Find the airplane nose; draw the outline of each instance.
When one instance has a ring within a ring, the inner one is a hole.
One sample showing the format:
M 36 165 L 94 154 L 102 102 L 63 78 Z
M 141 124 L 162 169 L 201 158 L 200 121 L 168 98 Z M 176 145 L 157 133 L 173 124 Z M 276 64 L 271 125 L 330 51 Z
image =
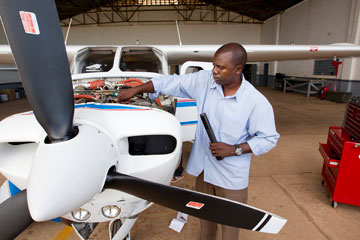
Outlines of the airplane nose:
M 27 188 L 27 197 L 30 214 L 35 221 L 43 221 L 62 216 L 79 207 L 91 199 L 93 196 L 101 191 L 108 171 L 110 167 L 115 165 L 117 160 L 117 152 L 111 139 L 104 133 L 94 126 L 84 124 L 79 127 L 79 134 L 71 140 L 53 144 L 41 143 L 34 158 Z M 102 148 L 105 151 L 97 151 Z

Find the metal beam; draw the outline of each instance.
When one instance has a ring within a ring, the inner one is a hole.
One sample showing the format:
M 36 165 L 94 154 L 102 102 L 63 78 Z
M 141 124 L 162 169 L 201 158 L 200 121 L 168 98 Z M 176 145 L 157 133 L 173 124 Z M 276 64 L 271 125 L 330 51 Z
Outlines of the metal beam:
M 251 18 L 249 20 L 247 15 L 244 21 L 244 16 L 231 11 L 212 6 L 195 6 L 191 7 L 184 5 L 175 5 L 160 6 L 154 9 L 154 6 L 141 5 L 146 0 L 142 0 L 138 5 L 130 7 L 118 4 L 114 4 L 106 8 L 97 8 L 82 14 L 83 20 L 81 24 L 78 19 L 74 25 L 84 25 L 97 24 L 118 23 L 125 22 L 129 23 L 138 22 L 160 23 L 167 22 L 172 23 L 176 20 L 183 21 L 188 21 L 195 22 L 193 21 L 217 22 L 240 23 L 246 23 L 261 24 L 262 21 Z M 164 18 L 157 20 L 148 19 L 136 20 L 133 19 L 136 12 L 141 17 L 141 12 L 170 12 L 175 11 L 182 17 L 178 19 L 169 15 L 164 15 Z M 211 20 L 205 18 L 211 14 L 215 17 Z M 104 14 L 105 18 L 98 17 L 100 14 Z M 62 25 L 65 26 L 66 20 L 62 20 Z M 115 13 L 120 19 L 120 20 L 114 18 Z M 227 14 L 227 19 L 222 18 Z

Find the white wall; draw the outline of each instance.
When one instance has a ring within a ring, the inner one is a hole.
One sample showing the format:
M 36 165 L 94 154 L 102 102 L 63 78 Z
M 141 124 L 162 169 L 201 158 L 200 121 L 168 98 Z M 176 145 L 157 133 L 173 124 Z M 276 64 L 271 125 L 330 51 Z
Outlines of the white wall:
M 131 20 L 136 22 L 132 23 L 113 23 L 97 25 L 75 25 L 71 27 L 68 39 L 67 44 L 72 45 L 91 45 L 93 44 L 106 45 L 114 44 L 118 45 L 127 44 L 136 44 L 137 39 L 140 44 L 178 44 L 179 42 L 175 19 L 182 19 L 178 12 L 174 11 L 146 11 L 144 12 L 136 12 Z M 230 23 L 224 22 L 230 19 L 235 19 L 252 20 L 247 17 L 242 17 L 237 14 L 225 11 L 221 9 L 217 9 L 217 16 L 211 8 L 199 11 L 193 11 L 191 21 L 186 22 L 180 21 L 179 28 L 183 44 L 222 44 L 230 42 L 237 42 L 245 44 L 260 44 L 261 24 L 250 24 Z M 0 44 L 5 44 L 7 43 L 1 26 L 0 29 Z M 84 18 L 80 15 L 73 18 L 74 25 Z M 84 16 L 88 22 L 95 18 L 90 13 Z M 66 37 L 67 27 L 62 27 L 64 38 Z M 168 22 L 158 23 L 145 22 L 155 20 Z M 106 19 L 104 15 L 100 14 L 99 16 L 102 20 Z M 115 20 L 120 20 L 120 17 L 114 14 Z M 213 23 L 214 18 L 221 22 Z M 194 21 L 197 19 L 202 19 L 205 21 Z
M 135 23 L 131 25 L 118 24 L 78 26 L 71 27 L 68 40 L 68 44 L 73 44 L 77 45 L 86 44 L 115 44 L 119 45 L 126 44 L 135 44 L 137 39 L 142 44 L 179 44 L 177 31 L 175 22 L 164 24 L 145 24 Z M 257 24 L 241 24 L 219 23 L 186 23 L 180 22 L 179 28 L 183 44 L 221 44 L 235 41 L 244 44 L 260 44 L 260 39 L 261 25 Z M 66 32 L 67 28 L 63 28 L 64 35 Z
M 260 39 L 261 44 L 275 44 L 277 36 L 276 37 L 277 23 L 277 18 L 275 17 L 273 18 L 262 25 L 261 30 L 261 41 Z
M 170 6 L 168 7 L 162 7 L 160 12 L 158 7 L 145 7 L 141 9 L 148 11 L 135 11 L 130 23 L 105 24 L 97 25 L 80 25 L 72 27 L 69 35 L 68 44 L 135 44 L 137 39 L 142 44 L 179 44 L 176 26 L 176 20 L 182 19 L 185 14 L 193 21 L 179 21 L 179 27 L 183 44 L 221 44 L 235 41 L 246 44 L 260 44 L 261 24 L 255 24 L 225 23 L 230 19 L 235 19 L 251 20 L 246 17 L 217 8 L 215 13 L 214 8 L 202 9 L 189 12 L 180 11 L 184 7 L 179 7 L 179 11 L 170 11 L 174 8 Z M 90 13 L 85 16 L 86 23 L 90 23 L 97 17 L 101 18 L 101 21 L 106 21 L 105 15 L 101 14 L 95 16 Z M 76 24 L 78 20 L 83 21 L 83 15 L 73 17 L 73 23 Z M 114 21 L 121 21 L 120 17 L 113 13 Z M 65 27 L 62 32 L 66 33 L 67 28 Z M 159 21 L 156 23 L 151 23 L 151 21 Z M 212 22 L 217 18 L 217 23 Z M 119 13 L 124 15 L 126 13 Z
M 276 44 L 274 34 L 270 34 L 271 31 L 275 32 L 276 27 L 280 27 L 278 44 L 322 44 L 343 43 L 347 42 L 351 43 L 355 43 L 354 39 L 360 32 L 356 32 L 357 22 L 353 20 L 359 15 L 359 0 L 307 0 L 285 11 L 280 17 L 280 22 L 275 18 L 269 20 L 262 25 L 261 40 L 261 44 Z M 270 74 L 280 72 L 290 76 L 320 77 L 313 75 L 314 60 L 304 60 L 302 61 L 294 61 L 278 62 L 277 68 L 275 72 L 273 67 L 269 70 Z M 338 78 L 353 80 L 360 80 L 360 72 L 349 75 L 349 59 L 342 65 L 340 65 Z M 355 65 L 356 61 L 351 61 L 352 65 L 350 68 L 354 68 L 358 69 L 360 66 Z M 330 76 L 326 76 L 326 78 L 336 78 Z
M 280 25 L 281 17 L 282 16 L 278 15 L 271 19 L 265 24 L 262 25 L 261 32 L 261 41 L 260 39 L 261 44 L 279 44 L 279 37 Z M 270 62 L 268 71 L 269 70 L 268 74 L 271 75 L 275 75 L 277 71 L 278 67 L 278 62 L 276 61 L 274 62 Z M 263 68 L 263 64 L 258 64 L 257 73 L 259 74 L 263 74 L 264 70 Z

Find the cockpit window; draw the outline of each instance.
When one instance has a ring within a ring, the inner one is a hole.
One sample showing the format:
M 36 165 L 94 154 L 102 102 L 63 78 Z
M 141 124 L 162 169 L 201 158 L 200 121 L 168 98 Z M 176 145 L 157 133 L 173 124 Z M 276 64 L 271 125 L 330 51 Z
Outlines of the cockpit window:
M 116 51 L 116 48 L 87 48 L 78 53 L 76 60 L 76 65 L 74 69 L 74 74 L 84 73 L 103 72 L 107 72 L 111 70 L 113 66 L 114 59 Z
M 151 48 L 141 47 L 126 47 L 122 49 L 120 64 L 119 68 L 123 71 L 142 72 L 150 72 L 159 73 L 163 74 L 163 72 L 161 60 L 162 54 L 156 51 Z

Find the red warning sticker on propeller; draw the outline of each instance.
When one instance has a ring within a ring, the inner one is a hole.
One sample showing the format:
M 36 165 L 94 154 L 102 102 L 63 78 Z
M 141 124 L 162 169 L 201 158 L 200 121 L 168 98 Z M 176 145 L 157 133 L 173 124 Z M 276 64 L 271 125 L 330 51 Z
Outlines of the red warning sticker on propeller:
M 38 24 L 35 13 L 30 12 L 20 11 L 19 13 L 21 18 L 25 33 L 32 34 L 39 35 L 40 33 Z
M 186 206 L 191 208 L 198 209 L 198 210 L 202 208 L 205 204 L 192 201 L 190 201 L 190 202 L 186 204 Z

